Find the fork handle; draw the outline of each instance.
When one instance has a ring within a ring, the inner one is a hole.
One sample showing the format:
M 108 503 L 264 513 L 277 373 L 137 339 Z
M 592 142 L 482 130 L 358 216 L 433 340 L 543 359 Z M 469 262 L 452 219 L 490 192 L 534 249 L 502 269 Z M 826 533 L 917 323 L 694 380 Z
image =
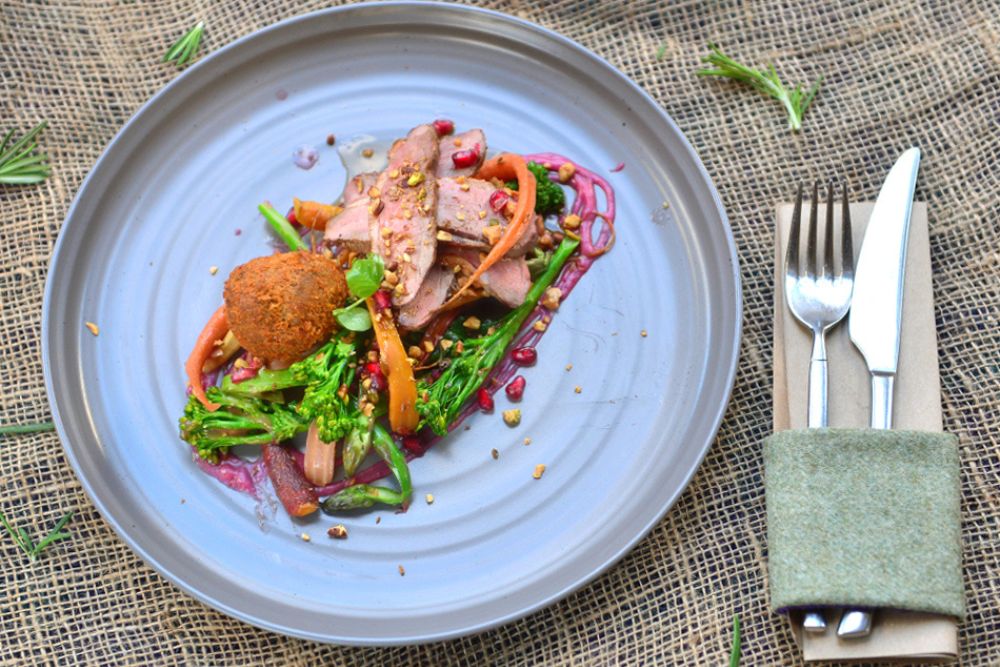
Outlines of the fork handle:
M 828 378 L 827 355 L 825 341 L 825 336 L 823 332 L 814 332 L 812 352 L 809 370 L 807 428 L 819 428 L 828 426 Z

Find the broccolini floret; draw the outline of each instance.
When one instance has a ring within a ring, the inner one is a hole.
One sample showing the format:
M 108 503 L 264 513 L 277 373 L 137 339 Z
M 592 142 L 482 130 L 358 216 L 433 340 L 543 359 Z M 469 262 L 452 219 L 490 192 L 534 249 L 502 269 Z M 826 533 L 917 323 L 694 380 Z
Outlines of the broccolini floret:
M 181 437 L 195 448 L 202 458 L 215 462 L 230 447 L 243 444 L 262 445 L 289 439 L 308 427 L 309 421 L 298 414 L 293 406 L 268 401 L 250 396 L 239 396 L 228 393 L 217 387 L 210 387 L 206 392 L 209 400 L 222 406 L 215 411 L 209 411 L 196 397 L 191 396 L 180 420 Z
M 548 177 L 549 172 L 544 166 L 534 162 L 528 162 L 527 167 L 535 177 L 537 185 L 535 210 L 537 214 L 546 215 L 560 212 L 565 207 L 565 194 L 562 188 Z M 518 190 L 517 181 L 506 182 L 507 187 L 513 190 Z
M 283 370 L 262 370 L 253 378 L 237 383 L 233 382 L 229 376 L 225 377 L 222 384 L 223 390 L 236 395 L 260 397 L 270 392 L 300 387 L 304 389 L 302 397 L 295 407 L 296 413 L 308 422 L 315 420 L 321 439 L 329 443 L 345 436 L 355 425 L 356 411 L 350 402 L 348 392 L 355 375 L 356 353 L 354 344 L 342 340 L 335 339 L 328 342 L 313 354 Z

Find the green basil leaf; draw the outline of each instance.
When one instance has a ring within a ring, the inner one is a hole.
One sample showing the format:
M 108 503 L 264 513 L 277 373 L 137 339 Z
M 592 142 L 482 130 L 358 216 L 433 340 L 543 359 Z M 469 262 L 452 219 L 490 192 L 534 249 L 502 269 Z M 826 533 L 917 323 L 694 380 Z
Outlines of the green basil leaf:
M 335 310 L 334 314 L 338 322 L 347 330 L 359 332 L 369 330 L 372 326 L 370 317 L 366 308 L 358 306 L 348 308 Z
M 351 292 L 356 298 L 363 299 L 372 296 L 378 289 L 383 279 L 384 273 L 384 263 L 382 257 L 375 253 L 363 259 L 356 260 L 346 272 L 346 281 Z

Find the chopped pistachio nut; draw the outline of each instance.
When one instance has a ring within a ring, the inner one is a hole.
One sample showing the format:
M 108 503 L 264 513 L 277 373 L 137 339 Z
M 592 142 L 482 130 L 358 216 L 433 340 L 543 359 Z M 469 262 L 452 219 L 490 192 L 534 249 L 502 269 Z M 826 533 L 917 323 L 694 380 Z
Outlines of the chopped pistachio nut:
M 499 457 L 499 451 L 495 448 L 494 447 L 491 451 L 491 455 L 494 460 L 497 460 Z
M 434 348 L 434 343 L 430 340 L 423 340 L 422 346 L 425 352 L 429 353 L 433 352 Z
M 375 151 L 371 148 L 366 148 L 361 151 L 363 152 L 362 153 L 363 157 L 368 158 L 372 157 Z
M 535 331 L 542 332 L 546 331 L 547 327 L 546 322 L 539 320 L 534 323 L 533 328 Z
M 643 329 L 640 333 L 641 337 L 647 337 L 648 335 L 648 334 L 647 330 Z
M 398 571 L 400 576 L 405 576 L 405 569 L 402 564 L 398 565 Z
M 488 225 L 483 228 L 482 234 L 491 246 L 496 245 L 499 241 L 503 234 L 502 228 L 498 225 Z
M 550 287 L 545 290 L 541 303 L 547 310 L 557 310 L 559 306 L 562 295 L 562 290 L 557 287 Z
M 567 162 L 559 167 L 558 172 L 558 177 L 561 183 L 566 183 L 572 178 L 576 171 L 575 163 Z
M 423 349 L 420 347 L 415 345 L 409 347 L 407 351 L 408 355 L 413 358 L 419 358 L 423 356 Z
M 574 387 L 574 391 L 575 393 L 580 394 L 582 393 L 582 387 L 578 385 Z
M 481 322 L 479 318 L 475 316 L 470 316 L 463 322 L 463 326 L 468 329 L 473 330 L 479 330 L 481 326 Z
M 86 327 L 90 332 L 95 337 L 99 335 L 99 327 L 94 323 L 89 321 L 84 323 Z
M 454 341 L 447 339 L 442 339 L 440 343 L 441 348 L 446 351 L 450 349 L 454 345 Z
M 523 441 L 523 444 L 526 445 L 526 446 L 531 444 L 532 440 L 530 437 L 525 437 Z
M 568 363 L 565 367 L 565 369 L 567 372 L 572 370 L 573 366 L 573 364 L 572 363 Z
M 407 184 L 411 187 L 414 187 L 424 181 L 425 177 L 423 173 L 418 171 L 411 174 L 407 180 Z
M 212 265 L 209 269 L 210 274 L 214 276 L 215 275 L 217 274 L 219 270 L 218 266 Z
M 300 534 L 300 539 L 305 542 L 310 542 L 311 540 L 311 536 L 307 533 L 304 532 Z
M 425 495 L 425 500 L 428 505 L 433 504 L 434 502 L 434 495 L 429 493 Z
M 338 524 L 329 528 L 327 532 L 328 536 L 335 539 L 346 539 L 348 536 L 348 532 L 346 527 L 342 524 Z
M 448 232 L 443 230 L 439 230 L 436 236 L 437 240 L 444 242 L 449 242 L 453 240 L 453 236 Z
M 515 427 L 521 422 L 521 413 L 520 409 L 512 409 L 510 410 L 503 411 L 502 416 L 503 420 L 508 426 Z
M 532 475 L 535 480 L 540 480 L 546 469 L 546 464 L 537 464 L 534 469 L 533 475 Z
M 569 214 L 564 217 L 563 222 L 563 228 L 570 230 L 575 230 L 579 228 L 581 223 L 581 219 L 579 215 L 575 214 Z

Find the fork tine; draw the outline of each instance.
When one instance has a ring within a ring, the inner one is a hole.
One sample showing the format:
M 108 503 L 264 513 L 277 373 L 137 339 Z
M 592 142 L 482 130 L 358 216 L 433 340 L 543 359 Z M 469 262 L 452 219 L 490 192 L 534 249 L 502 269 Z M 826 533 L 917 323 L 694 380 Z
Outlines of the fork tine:
M 801 224 L 801 215 L 803 191 L 801 182 L 798 187 L 796 199 L 793 210 L 785 260 L 785 271 L 788 276 L 794 278 L 798 278 L 799 268 L 800 230 Z
M 816 274 L 817 260 L 817 229 L 818 207 L 818 183 L 814 183 L 811 203 L 807 245 L 806 276 L 810 278 L 815 278 Z
M 828 185 L 827 189 L 825 234 L 824 249 L 824 260 L 821 274 L 825 277 L 832 277 L 834 274 L 834 224 L 833 217 L 834 195 L 832 180 Z
M 849 207 L 847 182 L 842 183 L 842 275 L 849 278 L 853 277 L 854 269 L 854 258 L 852 236 L 852 228 Z

